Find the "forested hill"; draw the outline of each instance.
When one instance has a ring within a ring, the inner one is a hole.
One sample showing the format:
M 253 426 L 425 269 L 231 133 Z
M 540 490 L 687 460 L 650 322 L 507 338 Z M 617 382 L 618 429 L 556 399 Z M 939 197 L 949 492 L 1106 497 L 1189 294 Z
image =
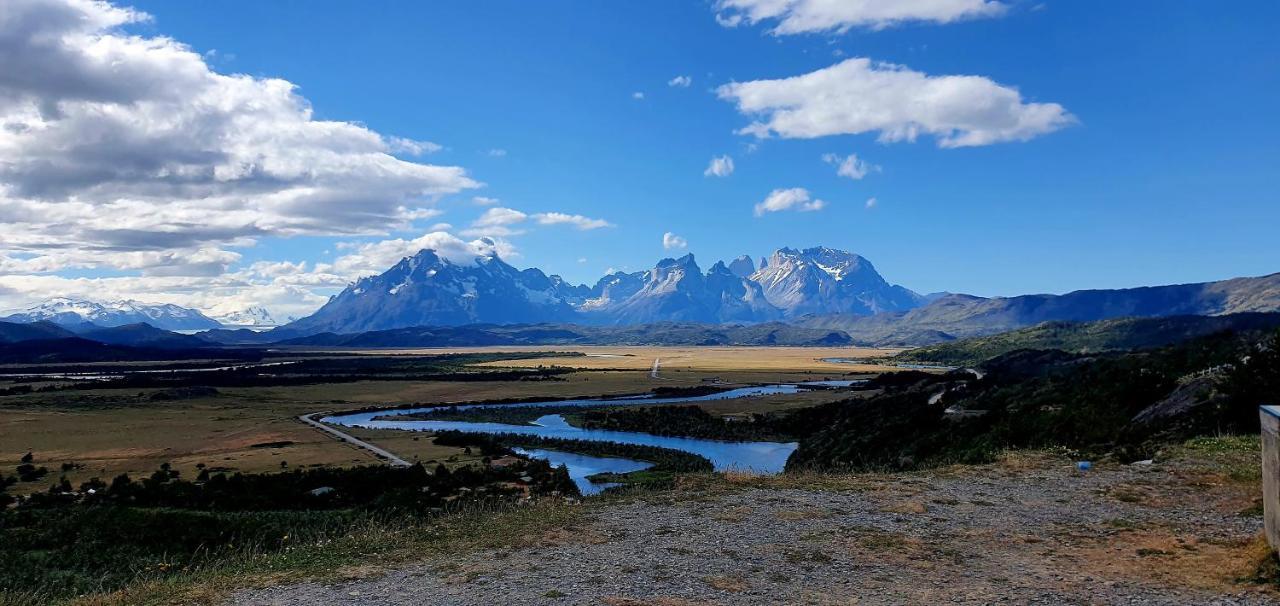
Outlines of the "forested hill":
M 1046 322 L 1032 327 L 984 337 L 978 337 L 913 349 L 898 355 L 896 359 L 906 362 L 927 362 L 955 366 L 972 366 L 992 358 L 1020 349 L 1053 349 L 1076 353 L 1087 353 L 1160 347 L 1223 331 L 1255 331 L 1280 327 L 1280 313 L 1244 313 L 1221 316 L 1177 316 L 1158 318 L 1124 318 L 1091 322 Z
M 1087 457 L 1115 457 L 1125 461 L 1150 457 L 1165 445 L 1196 436 L 1257 433 L 1259 404 L 1280 401 L 1280 330 L 1220 333 L 1152 350 L 1095 354 L 1074 354 L 1056 350 L 1017 350 L 982 363 L 982 377 L 963 370 L 947 374 L 904 373 L 875 395 L 796 412 L 802 426 L 813 428 L 787 463 L 789 469 L 866 469 L 911 468 L 940 464 L 989 462 L 1006 449 L 1064 447 Z

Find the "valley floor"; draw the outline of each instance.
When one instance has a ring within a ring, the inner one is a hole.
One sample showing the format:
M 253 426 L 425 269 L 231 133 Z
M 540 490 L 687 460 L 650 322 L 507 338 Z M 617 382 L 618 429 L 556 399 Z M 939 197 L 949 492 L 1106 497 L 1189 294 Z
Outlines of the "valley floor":
M 989 466 L 957 467 L 914 474 L 690 478 L 671 491 L 629 494 L 588 501 L 568 525 L 521 539 L 521 547 L 426 556 L 418 563 L 391 570 L 349 569 L 333 581 L 244 590 L 230 597 L 229 604 L 244 606 L 308 604 L 388 605 L 415 604 L 604 604 L 608 605 L 1002 603 L 1037 604 L 1280 604 L 1280 592 L 1253 579 L 1267 552 L 1261 536 L 1255 439 L 1207 440 L 1177 450 L 1152 465 L 1101 465 L 1081 474 L 1063 455 L 1015 455 Z

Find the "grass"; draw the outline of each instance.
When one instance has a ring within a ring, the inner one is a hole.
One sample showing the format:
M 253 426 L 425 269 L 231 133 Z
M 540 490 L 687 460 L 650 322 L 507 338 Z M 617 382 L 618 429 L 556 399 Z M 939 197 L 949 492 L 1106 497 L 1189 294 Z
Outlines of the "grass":
M 369 453 L 337 441 L 295 421 L 295 416 L 314 411 L 362 407 L 374 404 L 398 405 L 534 397 L 551 399 L 570 396 L 644 393 L 657 386 L 703 385 L 702 379 L 717 377 L 727 382 L 770 382 L 844 376 L 855 370 L 847 365 L 820 363 L 821 357 L 859 357 L 876 353 L 848 348 L 686 347 L 558 347 L 545 349 L 622 353 L 624 358 L 581 357 L 563 358 L 570 363 L 604 368 L 637 365 L 634 370 L 595 370 L 566 374 L 563 381 L 372 381 L 280 387 L 220 388 L 218 396 L 152 403 L 146 397 L 153 389 L 68 391 L 0 398 L 0 470 L 11 470 L 28 450 L 55 473 L 37 482 L 19 484 L 12 489 L 15 493 L 39 492 L 58 480 L 63 462 L 79 465 L 66 474 L 75 486 L 95 476 L 107 480 L 122 473 L 147 474 L 166 461 L 188 479 L 198 473 L 197 465 L 234 471 L 259 472 L 310 466 L 350 466 L 375 462 Z M 437 447 L 424 436 L 389 431 L 359 430 L 355 433 L 412 460 L 469 460 L 460 450 Z M 840 396 L 835 392 L 816 392 L 790 396 L 707 403 L 706 409 L 716 415 L 739 415 L 817 405 Z M 656 381 L 648 374 L 654 357 L 664 359 L 662 377 Z M 488 352 L 504 348 L 462 348 L 469 352 Z M 550 364 L 549 359 L 505 364 Z M 276 448 L 253 447 L 265 443 L 288 443 Z
M 1192 438 L 1181 445 L 1170 449 L 1168 459 L 1195 459 L 1199 465 L 1208 467 L 1210 471 L 1222 473 L 1233 482 L 1244 484 L 1256 484 L 1261 482 L 1261 440 L 1259 435 L 1228 435 Z
M 147 578 L 146 573 L 124 590 L 69 599 L 43 594 L 14 594 L 0 591 L 0 606 L 30 606 L 61 603 L 94 606 L 185 604 L 213 604 L 238 588 L 271 585 L 309 579 L 324 582 L 374 575 L 389 566 L 435 554 L 456 554 L 470 551 L 544 546 L 564 541 L 572 535 L 562 530 L 572 528 L 582 520 L 583 508 L 547 500 L 533 505 L 514 507 L 478 506 L 430 521 L 402 520 L 378 520 L 357 526 L 335 536 L 325 536 L 274 552 L 251 545 L 195 565 L 171 563 L 173 572 L 162 577 Z

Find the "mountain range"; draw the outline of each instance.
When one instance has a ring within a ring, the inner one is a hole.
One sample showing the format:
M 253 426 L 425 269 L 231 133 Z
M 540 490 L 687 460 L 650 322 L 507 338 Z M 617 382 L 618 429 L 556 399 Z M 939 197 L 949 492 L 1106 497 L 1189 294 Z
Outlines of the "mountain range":
M 518 269 L 493 254 L 456 261 L 426 249 L 403 259 L 381 274 L 357 279 L 313 314 L 266 332 L 247 331 L 273 323 L 266 309 L 254 308 L 215 320 L 198 311 L 173 305 L 150 305 L 128 300 L 103 304 L 60 297 L 0 320 L 33 325 L 36 337 L 58 328 L 84 336 L 97 329 L 144 324 L 168 331 L 206 330 L 200 337 L 210 343 L 259 344 L 282 342 L 314 344 L 394 343 L 398 345 L 517 343 L 668 342 L 659 332 L 683 327 L 678 342 L 690 343 L 840 343 L 842 334 L 853 343 L 869 345 L 925 345 L 1010 331 L 1053 321 L 1084 322 L 1126 317 L 1215 316 L 1246 312 L 1280 312 L 1280 274 L 1205 283 L 988 298 L 948 293 L 922 295 L 887 281 L 865 257 L 829 247 L 801 249 L 782 248 L 756 262 L 746 254 L 703 271 L 692 255 L 663 259 L 647 271 L 610 273 L 591 285 L 576 285 L 536 268 Z M 177 340 L 135 326 L 126 331 L 96 335 L 102 343 L 146 343 L 152 339 L 164 346 L 197 346 L 196 342 Z M 751 325 L 774 326 L 783 323 L 801 330 L 784 333 L 765 328 L 742 331 Z M 601 331 L 606 327 L 634 327 L 632 331 Z M 377 332 L 364 338 L 337 337 Z
M 568 322 L 590 325 L 637 325 L 658 322 L 749 323 L 785 320 L 808 314 L 901 312 L 921 305 L 925 298 L 903 287 L 889 284 L 866 258 L 847 252 L 820 247 L 803 250 L 781 248 L 758 267 L 745 255 L 728 264 L 719 261 L 703 272 L 692 255 L 661 260 L 650 270 L 631 273 L 617 272 L 604 276 L 593 286 L 575 285 L 535 268 L 519 270 L 493 255 L 476 257 L 472 263 L 457 263 L 427 249 L 404 259 L 383 274 L 362 278 L 337 295 L 313 315 L 288 324 L 281 331 L 301 335 L 323 332 L 344 333 L 422 326 L 455 326 L 478 323 L 509 324 L 513 323 Z
M 988 298 L 957 294 L 944 295 L 923 306 L 908 311 L 882 313 L 871 316 L 852 314 L 811 315 L 794 321 L 799 326 L 847 332 L 856 342 L 881 345 L 920 345 L 994 334 L 1054 321 L 1084 322 L 1120 318 L 1147 318 L 1183 315 L 1214 316 L 1250 312 L 1280 312 L 1280 273 L 1254 278 L 1238 278 L 1214 282 L 1104 290 L 1082 290 L 1059 295 L 1043 294 Z
M 63 297 L 58 297 L 45 302 L 37 306 L 2 317 L 0 321 L 26 323 L 46 321 L 63 326 L 75 328 L 83 324 L 90 324 L 94 327 L 112 327 L 143 323 L 166 330 L 201 330 L 221 328 L 222 324 L 196 310 L 170 304 L 148 304 L 130 300 L 99 302 Z

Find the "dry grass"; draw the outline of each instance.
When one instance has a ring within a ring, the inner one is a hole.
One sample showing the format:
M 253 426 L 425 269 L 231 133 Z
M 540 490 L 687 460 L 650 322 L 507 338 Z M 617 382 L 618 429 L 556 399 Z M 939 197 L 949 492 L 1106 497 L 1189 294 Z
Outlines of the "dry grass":
M 629 368 L 616 371 L 598 370 L 570 373 L 562 381 L 491 382 L 374 381 L 282 387 L 222 389 L 220 396 L 181 401 L 149 402 L 135 391 L 86 390 L 86 403 L 107 395 L 122 398 L 117 406 L 82 404 L 75 391 L 6 398 L 0 411 L 0 468 L 12 468 L 28 450 L 52 472 L 47 480 L 16 486 L 15 492 L 42 490 L 58 479 L 63 462 L 82 465 L 66 474 L 74 485 L 95 477 L 108 479 L 120 474 L 148 475 L 166 461 L 187 478 L 198 474 L 197 465 L 234 471 L 261 472 L 308 466 L 350 466 L 377 462 L 369 453 L 339 442 L 295 421 L 297 414 L 372 405 L 435 404 L 517 398 L 555 398 L 643 393 L 657 386 L 702 385 L 704 379 L 715 377 L 729 383 L 780 382 L 845 377 L 859 368 L 817 361 L 824 357 L 856 357 L 888 354 L 892 351 L 846 348 L 688 347 L 523 347 L 519 348 L 462 348 L 454 350 L 412 350 L 419 353 L 531 350 L 571 350 L 594 354 L 613 353 L 624 357 L 564 358 L 565 362 L 592 368 Z M 821 391 L 800 394 L 707 403 L 708 411 L 719 415 L 743 415 L 812 406 L 847 397 L 847 392 Z M 437 447 L 424 435 L 356 430 L 356 434 L 410 459 L 466 462 L 471 459 L 460 450 Z M 648 372 L 655 356 L 664 359 L 660 379 L 655 381 Z M 535 359 L 528 364 L 555 364 L 554 359 Z M 254 447 L 266 443 L 288 443 L 278 448 Z M 501 362 L 494 366 L 526 363 Z
M 748 582 L 744 577 L 735 575 L 721 575 L 704 578 L 704 581 L 707 585 L 717 590 L 722 591 L 736 593 L 748 590 L 750 586 Z
M 820 361 L 824 358 L 867 358 L 886 357 L 898 353 L 900 349 L 859 348 L 855 347 L 693 347 L 619 346 L 563 347 L 547 346 L 543 347 L 498 348 L 462 348 L 469 352 L 476 351 L 572 351 L 584 353 L 586 357 L 541 358 L 526 360 L 508 360 L 482 363 L 487 366 L 514 367 L 553 365 L 592 369 L 624 369 L 647 370 L 651 368 L 655 359 L 661 359 L 661 372 L 674 373 L 693 371 L 738 371 L 755 370 L 778 371 L 812 371 L 834 373 L 857 372 L 881 372 L 894 369 L 876 365 L 855 365 Z
M 400 525 L 374 525 L 325 544 L 304 546 L 292 550 L 242 558 L 213 567 L 162 580 L 136 584 L 123 591 L 73 600 L 75 606 L 203 605 L 221 603 L 235 590 L 248 587 L 264 587 L 305 581 L 334 582 L 375 577 L 404 564 L 443 554 L 455 556 L 472 552 L 542 547 L 580 540 L 592 534 L 581 532 L 584 507 L 547 501 L 534 505 L 504 509 L 478 508 L 424 523 L 407 522 Z

